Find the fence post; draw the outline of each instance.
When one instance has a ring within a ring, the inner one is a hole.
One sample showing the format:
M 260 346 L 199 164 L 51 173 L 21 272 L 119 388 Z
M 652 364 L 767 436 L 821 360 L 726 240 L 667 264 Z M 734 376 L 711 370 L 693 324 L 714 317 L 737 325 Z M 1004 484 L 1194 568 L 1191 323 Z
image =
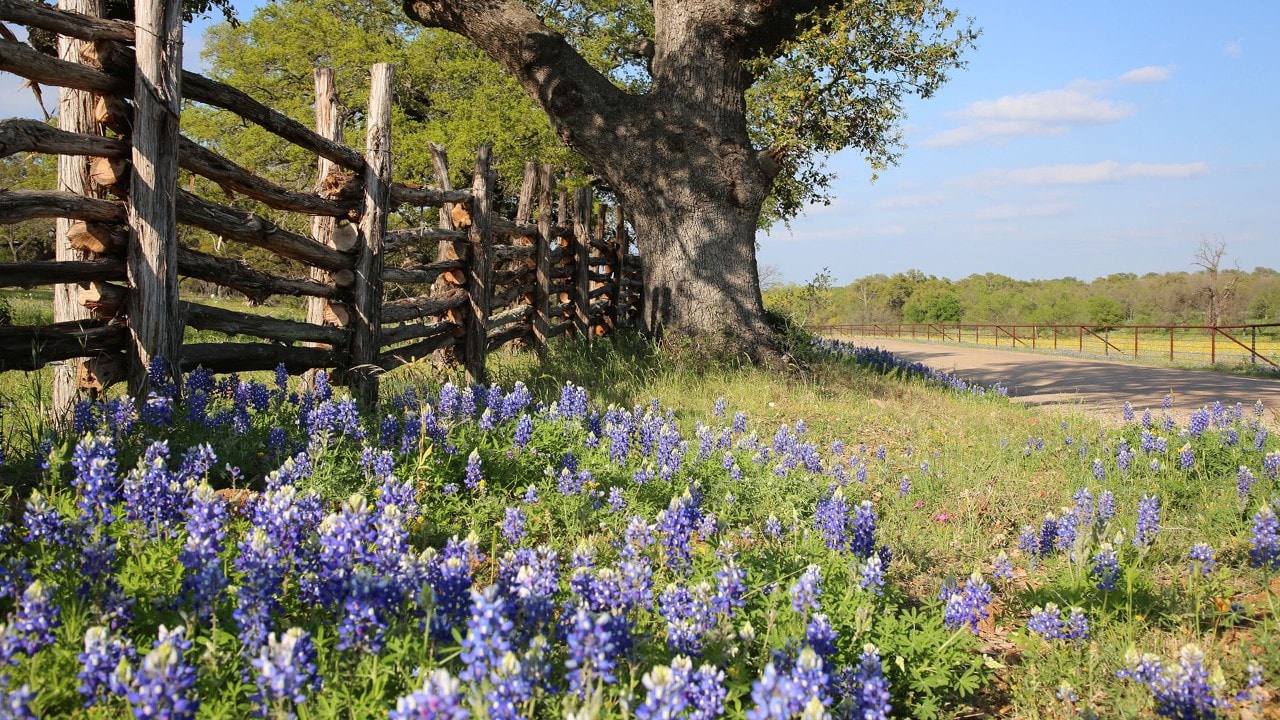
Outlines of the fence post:
M 180 0 L 140 0 L 135 8 L 136 54 L 129 220 L 131 226 L 127 266 L 131 288 L 128 316 L 132 345 L 130 352 L 129 391 L 136 397 L 144 396 L 148 388 L 148 368 L 153 358 L 162 358 L 173 371 L 180 368 L 182 326 L 178 313 L 176 193 L 178 178 L 179 115 L 181 102 L 182 8 Z
M 615 330 L 621 328 L 627 319 L 627 313 L 622 300 L 625 289 L 625 265 L 628 253 L 628 240 L 623 207 L 619 205 L 616 210 L 616 221 L 613 247 L 615 256 L 613 279 L 614 285 L 614 293 L 611 301 Z
M 373 65 L 367 118 L 366 165 L 364 175 L 364 206 L 360 226 L 361 242 L 355 264 L 354 302 L 355 308 L 348 382 L 362 407 L 371 409 L 377 406 L 381 310 L 383 295 L 382 273 L 384 261 L 382 249 L 390 200 L 391 162 L 390 133 L 393 66 L 387 62 Z
M 430 143 L 434 176 L 438 187 L 443 190 L 454 190 L 448 171 L 446 151 L 441 145 Z M 466 282 L 466 274 L 460 270 L 450 270 L 440 274 L 432 287 L 433 292 L 451 288 L 462 288 Z M 436 261 L 462 260 L 465 243 L 442 239 L 438 244 Z M 464 308 L 454 308 L 446 312 L 446 319 L 457 326 L 454 332 L 455 337 L 465 337 L 466 313 Z M 453 204 L 446 203 L 440 207 L 438 227 L 444 230 L 455 230 L 455 225 L 452 219 Z M 436 351 L 436 361 L 443 361 L 458 354 L 451 347 Z
M 1169 330 L 1169 359 L 1171 363 L 1174 359 L 1174 329 L 1171 327 Z
M 1211 366 L 1216 364 L 1216 340 L 1217 328 L 1215 326 L 1209 328 L 1211 343 L 1210 341 L 1211 349 Z
M 591 230 L 590 223 L 592 208 L 592 193 L 590 187 L 581 187 L 576 190 L 574 200 L 574 237 L 576 253 L 574 303 L 574 322 L 576 331 L 582 335 L 585 340 L 590 340 L 589 293 L 589 264 Z
M 553 199 L 555 191 L 555 177 L 553 165 L 543 164 L 540 169 L 540 179 L 538 203 L 538 228 L 539 234 L 535 250 L 536 280 L 537 286 L 534 299 L 533 334 L 536 349 L 540 354 L 545 350 L 550 329 L 550 306 L 551 272 L 550 255 L 552 236 L 554 230 L 553 213 Z
M 1078 326 L 1078 353 L 1083 355 L 1083 340 L 1084 326 Z
M 1134 358 L 1138 360 L 1139 354 L 1139 330 L 1136 325 L 1134 328 Z
M 599 333 L 603 334 L 612 332 L 615 327 L 613 308 L 616 287 L 611 287 L 612 272 L 608 272 L 609 279 L 598 281 L 595 285 L 605 288 L 605 303 L 601 308 Z M 602 203 L 596 217 L 596 226 L 593 238 L 599 241 L 599 247 L 598 251 L 602 257 L 608 259 L 611 253 L 607 248 L 611 248 L 606 239 L 608 206 Z M 590 297 L 588 301 L 590 306 Z
M 466 322 L 465 351 L 465 369 L 467 382 L 483 385 L 486 381 L 485 363 L 487 348 L 487 325 L 491 300 L 492 268 L 492 190 L 490 180 L 491 147 L 483 144 L 478 151 L 473 176 L 471 206 L 471 224 L 469 228 L 469 243 L 472 257 L 469 266 L 468 290 L 470 310 Z
M 1251 326 L 1251 364 L 1256 365 L 1257 358 L 1256 343 L 1256 336 L 1257 326 Z
M 338 112 L 336 88 L 332 68 L 315 68 L 314 74 L 316 134 L 336 142 L 342 142 L 342 128 Z M 316 241 L 332 247 L 336 219 L 326 216 L 313 216 L 311 223 L 312 236 Z M 329 303 L 325 298 L 309 296 L 306 302 L 306 322 L 322 326 L 325 321 L 325 310 Z M 337 167 L 331 160 L 318 155 L 317 162 L 317 188 L 323 187 L 324 182 Z M 331 275 L 321 268 L 311 267 L 308 272 L 311 279 L 323 283 L 332 283 Z M 313 386 L 315 373 L 314 369 L 306 372 L 303 376 L 304 385 L 309 388 Z M 313 347 L 320 344 L 307 343 Z

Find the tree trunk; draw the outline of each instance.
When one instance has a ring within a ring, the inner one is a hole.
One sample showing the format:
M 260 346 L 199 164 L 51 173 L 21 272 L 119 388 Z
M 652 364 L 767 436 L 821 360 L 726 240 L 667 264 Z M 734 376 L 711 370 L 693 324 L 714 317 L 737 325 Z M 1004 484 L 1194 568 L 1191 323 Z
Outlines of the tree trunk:
M 778 358 L 764 314 L 755 255 L 755 233 L 761 208 L 779 168 L 751 144 L 747 126 L 745 93 L 751 82 L 742 62 L 778 40 L 777 29 L 815 3 L 755 3 L 742 0 L 659 0 L 654 3 L 655 28 L 649 93 L 630 96 L 593 69 L 561 36 L 549 30 L 517 0 L 405 0 L 405 10 L 414 20 L 464 35 L 503 66 L 543 108 L 560 138 L 583 156 L 619 195 L 636 229 L 636 243 L 644 260 L 645 328 L 657 335 L 715 335 L 760 362 Z

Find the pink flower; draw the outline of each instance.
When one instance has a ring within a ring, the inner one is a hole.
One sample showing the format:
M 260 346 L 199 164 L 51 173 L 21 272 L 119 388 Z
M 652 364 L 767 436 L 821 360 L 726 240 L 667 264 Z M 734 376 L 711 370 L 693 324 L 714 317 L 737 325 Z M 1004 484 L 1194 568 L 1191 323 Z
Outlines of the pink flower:
M 933 516 L 933 520 L 940 523 L 944 523 L 948 522 L 951 518 L 950 514 L 946 512 L 941 512 Z

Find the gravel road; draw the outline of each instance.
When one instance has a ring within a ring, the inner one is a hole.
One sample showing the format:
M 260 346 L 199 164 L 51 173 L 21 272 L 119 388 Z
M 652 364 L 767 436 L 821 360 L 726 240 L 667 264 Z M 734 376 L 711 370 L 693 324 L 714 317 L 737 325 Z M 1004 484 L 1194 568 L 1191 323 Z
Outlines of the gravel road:
M 1273 424 L 1280 416 L 1280 379 L 1233 376 L 1207 371 L 1185 370 L 1035 353 L 885 339 L 858 339 L 858 344 L 879 346 L 902 356 L 983 384 L 1003 383 L 1015 401 L 1038 406 L 1074 405 L 1104 417 L 1119 420 L 1124 402 L 1129 401 L 1138 414 L 1146 407 L 1158 412 L 1166 393 L 1173 395 L 1173 415 L 1184 420 L 1194 410 L 1218 400 L 1229 406 L 1239 402 L 1249 407 L 1261 399 Z

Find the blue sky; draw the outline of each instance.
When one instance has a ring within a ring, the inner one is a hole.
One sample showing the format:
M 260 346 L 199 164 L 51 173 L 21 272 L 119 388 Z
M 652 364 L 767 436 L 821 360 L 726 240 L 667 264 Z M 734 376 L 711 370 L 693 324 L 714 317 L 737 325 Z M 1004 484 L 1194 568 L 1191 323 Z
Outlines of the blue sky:
M 1280 101 L 1275 90 L 1280 84 L 1280 2 L 1237 2 L 1215 8 L 1204 2 L 1069 2 L 957 0 L 953 3 L 984 29 L 967 66 L 930 100 L 911 100 L 904 126 L 907 148 L 900 163 L 869 183 L 870 171 L 858 156 L 843 152 L 828 163 L 839 175 L 831 206 L 809 208 L 803 217 L 760 237 L 760 263 L 780 269 L 785 279 L 801 283 L 827 267 L 839 285 L 869 274 L 915 269 L 956 280 L 973 273 L 997 272 L 1022 279 L 1074 276 L 1086 280 L 1116 272 L 1186 271 L 1201 238 L 1219 238 L 1227 244 L 1229 260 L 1247 271 L 1259 265 L 1280 269 Z
M 1280 2 L 1246 1 L 1215 9 L 1202 2 L 1149 2 L 952 0 L 984 30 L 967 66 L 929 100 L 911 100 L 903 127 L 907 146 L 900 163 L 870 183 L 870 169 L 852 152 L 833 157 L 828 165 L 838 173 L 832 205 L 810 207 L 805 215 L 760 237 L 760 263 L 778 268 L 785 279 L 802 282 L 827 267 L 840 285 L 867 274 L 918 270 L 955 280 L 973 273 L 998 272 L 1022 279 L 1074 276 L 1086 280 L 1112 273 L 1186 270 L 1201 238 L 1219 238 L 1227 244 L 1229 260 L 1247 270 L 1260 265 L 1280 269 L 1280 94 Z M 18 78 L 0 73 L 0 115 L 39 115 L 29 92 L 17 92 Z M 204 21 L 187 28 L 187 67 L 197 67 Z M 242 17 L 249 17 L 256 2 L 239 2 Z M 45 104 L 56 106 L 56 94 L 50 90 Z

